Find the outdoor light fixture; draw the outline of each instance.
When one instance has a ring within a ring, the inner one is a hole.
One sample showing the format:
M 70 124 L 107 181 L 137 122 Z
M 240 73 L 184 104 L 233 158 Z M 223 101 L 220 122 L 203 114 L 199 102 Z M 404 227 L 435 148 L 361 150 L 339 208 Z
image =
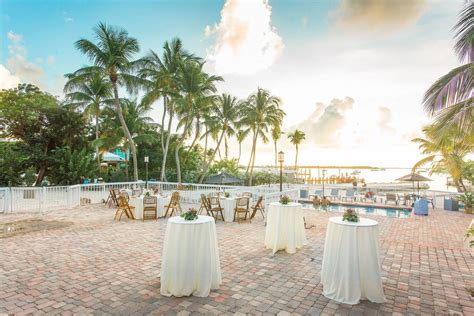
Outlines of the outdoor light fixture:
M 146 187 L 148 190 L 148 170 L 149 156 L 145 156 L 144 159 L 146 170 Z
M 284 156 L 284 152 L 282 151 L 281 150 L 278 154 L 278 160 L 280 163 L 280 192 L 282 192 L 283 173 L 282 171 L 283 169 Z

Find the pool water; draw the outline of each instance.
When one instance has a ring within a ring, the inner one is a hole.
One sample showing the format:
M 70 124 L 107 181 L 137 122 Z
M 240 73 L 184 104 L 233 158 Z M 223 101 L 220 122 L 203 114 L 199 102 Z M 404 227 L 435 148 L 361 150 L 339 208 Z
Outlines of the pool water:
M 396 209 L 386 208 L 372 207 L 353 205 L 344 205 L 332 204 L 328 206 L 312 206 L 306 205 L 305 208 L 308 209 L 314 209 L 321 212 L 328 212 L 343 213 L 346 209 L 350 208 L 356 210 L 359 214 L 376 215 L 389 217 L 396 218 L 406 218 L 410 217 L 411 212 L 407 209 Z

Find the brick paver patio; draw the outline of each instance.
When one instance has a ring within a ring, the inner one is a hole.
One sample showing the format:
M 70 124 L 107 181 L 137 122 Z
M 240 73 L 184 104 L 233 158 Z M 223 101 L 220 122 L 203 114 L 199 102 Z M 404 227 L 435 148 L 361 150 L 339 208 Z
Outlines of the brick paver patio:
M 381 225 L 381 248 L 383 285 L 387 300 L 386 304 L 376 304 L 365 301 L 358 305 L 340 304 L 323 297 L 320 276 L 326 223 L 331 214 L 305 211 L 306 221 L 316 226 L 306 232 L 310 244 L 292 255 L 282 252 L 273 255 L 263 246 L 264 226 L 261 219 L 248 224 L 218 223 L 217 227 L 223 282 L 222 287 L 207 298 L 188 297 L 184 298 L 163 297 L 159 294 L 161 253 L 166 221 L 113 221 L 114 210 L 96 206 L 90 206 L 72 210 L 47 213 L 40 218 L 47 221 L 58 220 L 73 223 L 54 229 L 33 232 L 0 239 L 0 314 L 56 313 L 69 314 L 175 314 L 186 315 L 190 313 L 211 314 L 341 314 L 455 314 L 474 315 L 474 301 L 466 291 L 466 287 L 474 287 L 474 262 L 473 253 L 462 238 L 473 216 L 455 212 L 431 211 L 430 216 L 401 219 L 373 216 Z M 39 217 L 38 215 L 0 215 L 0 223 Z

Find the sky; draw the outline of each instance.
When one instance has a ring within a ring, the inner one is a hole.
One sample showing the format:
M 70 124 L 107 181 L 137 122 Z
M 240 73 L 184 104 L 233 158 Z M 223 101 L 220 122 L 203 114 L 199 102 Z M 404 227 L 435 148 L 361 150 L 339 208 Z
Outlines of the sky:
M 100 22 L 122 27 L 140 42 L 141 50 L 137 58 L 153 50 L 161 54 L 163 42 L 178 36 L 183 41 L 185 48 L 206 60 L 206 71 L 223 76 L 225 81 L 219 84 L 219 90 L 244 99 L 261 86 L 282 99 L 282 108 L 287 113 L 283 125 L 286 134 L 297 128 L 306 132 L 306 139 L 300 147 L 299 165 L 358 165 L 410 167 L 422 157 L 412 138 L 422 136 L 421 128 L 430 121 L 421 104 L 424 91 L 440 77 L 459 64 L 453 50 L 452 28 L 464 0 L 187 0 L 164 1 L 136 0 L 55 1 L 49 0 L 0 0 L 0 89 L 14 87 L 20 82 L 34 83 L 52 94 L 62 96 L 63 75 L 90 63 L 88 59 L 74 48 L 74 42 L 81 38 L 93 39 L 93 27 Z M 273 160 L 273 144 L 259 143 L 256 164 L 271 164 Z M 278 149 L 284 149 L 288 161 L 293 161 L 296 151 L 284 135 Z M 160 121 L 162 103 L 157 101 L 150 114 L 156 121 Z M 245 163 L 250 151 L 250 142 L 245 142 L 241 161 Z M 231 155 L 237 156 L 237 146 L 231 146 Z

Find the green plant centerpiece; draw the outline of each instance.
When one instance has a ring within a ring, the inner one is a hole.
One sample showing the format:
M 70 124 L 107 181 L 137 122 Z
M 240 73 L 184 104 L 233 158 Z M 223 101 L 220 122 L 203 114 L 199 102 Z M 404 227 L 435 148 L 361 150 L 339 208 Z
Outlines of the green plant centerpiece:
M 224 195 L 227 199 L 228 198 L 230 197 L 230 193 L 229 192 L 225 192 Z
M 284 196 L 281 196 L 279 202 L 283 205 L 288 205 L 292 201 L 290 197 L 286 195 L 282 195 Z
M 151 196 L 149 191 L 148 190 L 145 194 L 146 197 L 150 197 Z
M 474 198 L 474 192 L 467 192 L 460 196 L 459 195 L 459 200 L 464 203 L 464 208 L 466 213 L 471 214 L 473 214 Z
M 359 222 L 359 217 L 357 213 L 354 209 L 346 209 L 343 215 L 343 221 L 354 222 Z
M 192 221 L 198 219 L 197 210 L 194 208 L 190 208 L 188 212 L 181 214 L 181 217 L 185 219 L 184 220 L 188 221 Z

